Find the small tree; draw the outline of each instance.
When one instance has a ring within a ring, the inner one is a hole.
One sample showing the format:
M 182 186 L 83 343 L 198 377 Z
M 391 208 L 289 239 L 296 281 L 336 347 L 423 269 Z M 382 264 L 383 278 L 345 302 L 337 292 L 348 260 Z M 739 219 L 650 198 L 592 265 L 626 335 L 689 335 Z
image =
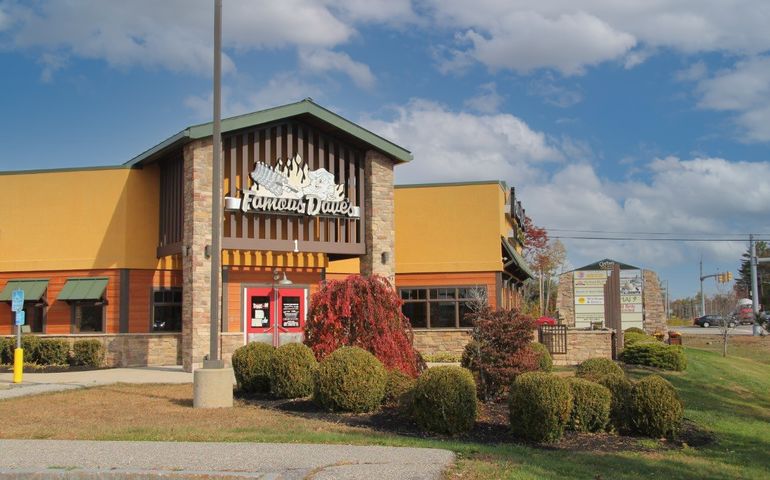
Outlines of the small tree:
M 355 346 L 371 352 L 389 369 L 397 369 L 415 378 L 419 371 L 418 356 L 412 345 L 413 336 L 410 323 L 401 310 L 402 301 L 387 280 L 379 276 L 364 277 L 353 275 L 341 281 L 332 280 L 325 283 L 311 298 L 308 320 L 305 327 L 305 343 L 311 348 L 319 361 L 341 346 Z
M 724 358 L 727 356 L 728 344 L 730 336 L 739 322 L 735 319 L 731 318 L 732 308 L 735 304 L 737 300 L 734 295 L 729 294 L 725 284 L 717 283 L 716 286 L 718 293 L 715 297 L 716 301 L 712 302 L 712 306 L 715 310 L 715 313 L 721 316 L 722 320 L 719 325 L 720 335 L 722 339 L 723 347 L 722 353 Z
M 469 343 L 463 356 L 463 366 L 470 369 L 476 376 L 479 395 L 484 401 L 498 394 L 505 388 L 509 386 L 519 373 L 538 370 L 538 354 L 528 347 L 532 341 L 535 327 L 534 319 L 515 310 L 493 310 L 487 307 L 474 315 L 474 328 L 472 332 L 472 342 Z

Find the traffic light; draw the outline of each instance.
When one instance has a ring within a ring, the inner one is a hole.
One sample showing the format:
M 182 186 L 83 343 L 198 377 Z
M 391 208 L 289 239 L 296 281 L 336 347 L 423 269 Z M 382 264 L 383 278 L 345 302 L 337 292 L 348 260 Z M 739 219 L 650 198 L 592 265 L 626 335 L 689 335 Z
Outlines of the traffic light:
M 732 280 L 733 279 L 733 275 L 731 271 L 730 273 L 729 270 L 726 274 L 726 282 L 728 282 Z
M 725 280 L 726 276 L 724 273 L 721 273 L 717 274 L 717 279 L 718 283 L 725 283 Z

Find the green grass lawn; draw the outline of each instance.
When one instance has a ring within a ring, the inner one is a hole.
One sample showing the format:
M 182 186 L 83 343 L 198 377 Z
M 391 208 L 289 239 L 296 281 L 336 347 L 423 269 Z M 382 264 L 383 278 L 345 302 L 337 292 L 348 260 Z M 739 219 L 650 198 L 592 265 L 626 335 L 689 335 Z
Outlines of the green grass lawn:
M 446 474 L 450 479 L 555 479 L 560 478 L 611 479 L 685 479 L 712 480 L 732 478 L 770 479 L 770 365 L 751 359 L 755 355 L 748 347 L 735 356 L 723 358 L 716 352 L 687 347 L 689 365 L 686 372 L 664 374 L 677 388 L 686 404 L 685 417 L 713 435 L 717 441 L 701 447 L 680 446 L 643 438 L 631 440 L 633 451 L 605 451 L 601 448 L 556 449 L 511 443 L 491 445 L 453 439 L 446 440 L 400 436 L 318 419 L 306 419 L 240 402 L 236 408 L 216 412 L 190 409 L 191 387 L 182 385 L 152 386 L 121 385 L 43 395 L 34 398 L 35 409 L 29 410 L 30 397 L 0 401 L 0 438 L 49 438 L 123 440 L 167 440 L 332 443 L 367 444 L 447 448 L 457 453 L 459 462 Z M 629 374 L 635 377 L 648 374 L 650 370 L 634 369 Z M 28 413 L 22 416 L 13 413 L 26 408 Z

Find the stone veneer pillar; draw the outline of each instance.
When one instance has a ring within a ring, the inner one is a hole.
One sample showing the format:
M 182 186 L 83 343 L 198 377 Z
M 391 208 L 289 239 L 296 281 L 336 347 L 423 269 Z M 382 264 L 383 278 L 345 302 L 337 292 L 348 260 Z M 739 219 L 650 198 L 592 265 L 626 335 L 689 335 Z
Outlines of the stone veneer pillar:
M 645 332 L 649 334 L 662 333 L 667 336 L 668 330 L 665 315 L 665 308 L 663 294 L 658 277 L 655 272 L 648 270 L 642 270 L 643 278 L 643 304 L 644 318 L 643 325 Z
M 575 327 L 574 288 L 574 284 L 573 280 L 574 276 L 574 272 L 567 272 L 559 276 L 559 281 L 557 293 L 557 307 L 560 319 L 564 324 L 571 327 Z
M 184 189 L 183 194 L 184 214 L 183 249 L 187 249 L 187 254 L 183 254 L 182 352 L 182 361 L 184 370 L 189 372 L 201 366 L 205 355 L 209 354 L 210 330 L 210 259 L 205 256 L 205 248 L 211 241 L 212 201 L 212 169 L 213 151 L 211 138 L 191 142 L 184 147 Z
M 368 150 L 365 157 L 365 229 L 366 253 L 360 258 L 360 268 L 361 274 L 366 276 L 374 274 L 380 275 L 388 279 L 395 286 L 395 237 L 394 204 L 394 176 L 393 172 L 394 164 L 393 160 L 377 151 Z M 385 263 L 383 254 L 387 257 Z

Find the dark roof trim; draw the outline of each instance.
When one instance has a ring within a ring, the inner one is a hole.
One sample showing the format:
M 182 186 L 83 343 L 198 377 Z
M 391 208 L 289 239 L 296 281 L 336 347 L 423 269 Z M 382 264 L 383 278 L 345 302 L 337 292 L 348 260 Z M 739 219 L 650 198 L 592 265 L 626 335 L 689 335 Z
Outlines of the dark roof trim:
M 56 173 L 60 173 L 82 171 L 116 170 L 124 170 L 132 167 L 129 165 L 115 165 L 111 166 L 101 166 L 79 167 L 56 168 L 46 169 L 16 170 L 18 171 L 0 171 L 0 175 L 14 175 L 35 174 Z
M 410 184 L 405 184 L 393 185 L 397 189 L 404 188 L 406 189 L 411 188 L 447 187 L 460 186 L 484 185 L 493 184 L 499 185 L 503 190 L 507 191 L 508 188 L 506 182 L 501 180 L 482 180 L 480 181 L 452 182 L 426 183 Z
M 602 270 L 608 270 L 612 268 L 606 268 L 608 264 L 618 264 L 621 270 L 641 270 L 641 268 L 613 260 L 613 259 L 606 258 L 590 264 L 573 270 L 571 271 L 579 271 Z M 601 265 L 604 264 L 604 267 Z
M 401 163 L 411 161 L 413 157 L 409 151 L 342 117 L 322 107 L 308 98 L 302 101 L 225 119 L 222 120 L 222 133 L 250 127 L 304 114 L 311 115 L 369 144 L 395 159 L 397 163 Z M 210 122 L 189 127 L 139 155 L 125 164 L 127 166 L 134 166 L 154 159 L 186 141 L 209 137 L 213 134 L 213 123 Z
M 504 269 L 510 266 L 515 266 L 528 277 L 522 279 L 522 281 L 530 278 L 534 278 L 534 275 L 527 264 L 525 259 L 510 245 L 505 237 L 501 236 L 501 240 L 503 248 L 510 259 L 504 263 Z

